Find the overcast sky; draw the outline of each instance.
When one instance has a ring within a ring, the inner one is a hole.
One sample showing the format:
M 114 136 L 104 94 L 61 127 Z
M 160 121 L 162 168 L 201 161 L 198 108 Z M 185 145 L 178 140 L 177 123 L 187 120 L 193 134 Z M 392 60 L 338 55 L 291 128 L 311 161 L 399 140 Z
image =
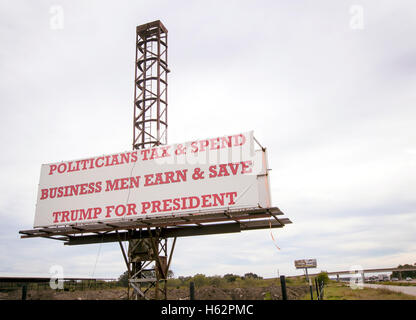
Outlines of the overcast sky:
M 269 230 L 251 231 L 243 233 L 178 239 L 171 267 L 176 275 L 243 273 L 253 272 L 265 277 L 300 274 L 294 267 L 294 259 L 317 258 L 319 270 L 345 270 L 356 264 L 365 268 L 387 267 L 416 262 L 416 4 L 411 1 L 109 1 L 0 1 L 0 178 L 0 274 L 48 274 L 51 265 L 62 265 L 66 276 L 117 277 L 126 270 L 118 243 L 68 247 L 59 242 L 46 239 L 20 240 L 18 230 L 32 229 L 41 164 L 131 150 L 133 106 L 135 44 L 135 26 L 160 19 L 169 31 L 169 144 L 254 130 L 255 137 L 268 149 L 272 200 L 294 224 L 272 231 L 280 250 L 275 247 Z

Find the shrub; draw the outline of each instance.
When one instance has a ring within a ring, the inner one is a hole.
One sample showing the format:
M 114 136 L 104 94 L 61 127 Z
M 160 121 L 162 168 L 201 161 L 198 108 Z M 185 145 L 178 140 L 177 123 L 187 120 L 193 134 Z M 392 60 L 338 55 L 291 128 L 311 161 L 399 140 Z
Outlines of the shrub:
M 193 281 L 195 285 L 195 287 L 199 288 L 207 284 L 209 282 L 204 274 L 197 274 L 193 277 Z
M 125 271 L 118 279 L 118 285 L 122 287 L 128 287 L 128 271 Z
M 224 276 L 224 280 L 225 278 L 227 282 L 234 282 L 239 278 L 241 278 L 237 275 L 231 274 L 225 274 Z
M 214 277 L 209 277 L 208 280 L 209 285 L 211 285 L 215 287 L 222 287 L 223 285 L 223 279 L 219 276 L 212 276 Z
M 263 278 L 257 275 L 258 274 L 252 273 L 251 272 L 249 273 L 244 274 L 244 278 L 246 279 L 247 278 L 257 279 L 261 279 Z
M 329 281 L 329 277 L 327 273 L 326 272 L 322 272 L 318 274 L 317 278 L 319 283 L 323 283 L 322 282 L 326 285 Z

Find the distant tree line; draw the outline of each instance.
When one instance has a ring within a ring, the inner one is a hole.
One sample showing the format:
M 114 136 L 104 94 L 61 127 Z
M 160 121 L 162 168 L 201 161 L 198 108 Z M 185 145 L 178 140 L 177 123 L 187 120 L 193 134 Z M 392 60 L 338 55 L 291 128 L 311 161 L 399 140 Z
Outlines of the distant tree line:
M 247 273 L 242 276 L 229 273 L 222 276 L 217 275 L 213 276 L 208 276 L 199 273 L 193 276 L 179 276 L 178 278 L 174 278 L 174 273 L 169 269 L 168 276 L 168 285 L 171 287 L 180 287 L 189 286 L 190 282 L 194 282 L 196 288 L 208 285 L 219 287 L 238 282 L 243 282 L 247 284 L 255 282 L 257 280 L 262 280 L 263 278 L 256 274 L 251 272 Z M 118 282 L 119 286 L 128 287 L 128 272 L 126 271 L 118 278 Z M 147 272 L 150 274 L 146 274 L 146 277 L 154 277 L 154 274 Z
M 391 277 L 399 278 L 400 276 L 399 274 L 401 273 L 401 277 L 404 278 L 410 277 L 414 279 L 415 277 L 416 279 L 416 270 L 414 271 L 393 271 Z M 416 266 L 414 265 L 409 264 L 405 264 L 403 265 L 399 265 L 398 268 L 399 269 L 413 268 Z

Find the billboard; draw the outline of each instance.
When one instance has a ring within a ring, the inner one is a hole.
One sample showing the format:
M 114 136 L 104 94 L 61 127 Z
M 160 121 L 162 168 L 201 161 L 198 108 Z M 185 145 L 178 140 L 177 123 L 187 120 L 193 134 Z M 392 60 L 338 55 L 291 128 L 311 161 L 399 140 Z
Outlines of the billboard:
M 270 197 L 267 170 L 267 158 L 264 150 L 255 150 L 253 132 L 243 133 L 170 145 L 164 145 L 156 147 L 82 159 L 42 165 L 37 200 L 34 227 L 82 224 L 103 221 L 140 219 L 151 216 L 178 215 L 185 213 L 207 213 L 227 209 L 243 209 L 263 207 L 270 207 Z
M 315 268 L 317 267 L 317 263 L 316 259 L 303 259 L 301 260 L 295 260 L 295 266 L 297 269 L 302 268 Z

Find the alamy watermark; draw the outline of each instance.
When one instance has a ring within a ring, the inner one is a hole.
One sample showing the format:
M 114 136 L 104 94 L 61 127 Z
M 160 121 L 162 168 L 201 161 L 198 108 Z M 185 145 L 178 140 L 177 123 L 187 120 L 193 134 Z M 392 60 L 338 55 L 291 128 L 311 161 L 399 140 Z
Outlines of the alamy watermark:
M 51 289 L 55 290 L 58 289 L 63 289 L 64 287 L 64 282 L 63 277 L 64 279 L 64 274 L 63 267 L 60 265 L 52 265 L 49 270 L 49 273 L 51 276 L 49 284 Z
M 349 27 L 353 30 L 363 30 L 364 28 L 364 10 L 363 6 L 359 5 L 353 5 L 349 7 L 350 18 L 349 23 Z
M 354 265 L 350 267 L 350 282 L 349 284 L 350 288 L 354 290 L 359 289 L 363 289 L 364 285 L 364 270 L 362 266 L 360 265 Z
M 54 5 L 49 8 L 50 19 L 49 20 L 49 25 L 51 30 L 60 30 L 64 28 L 64 11 L 62 6 L 60 5 Z

